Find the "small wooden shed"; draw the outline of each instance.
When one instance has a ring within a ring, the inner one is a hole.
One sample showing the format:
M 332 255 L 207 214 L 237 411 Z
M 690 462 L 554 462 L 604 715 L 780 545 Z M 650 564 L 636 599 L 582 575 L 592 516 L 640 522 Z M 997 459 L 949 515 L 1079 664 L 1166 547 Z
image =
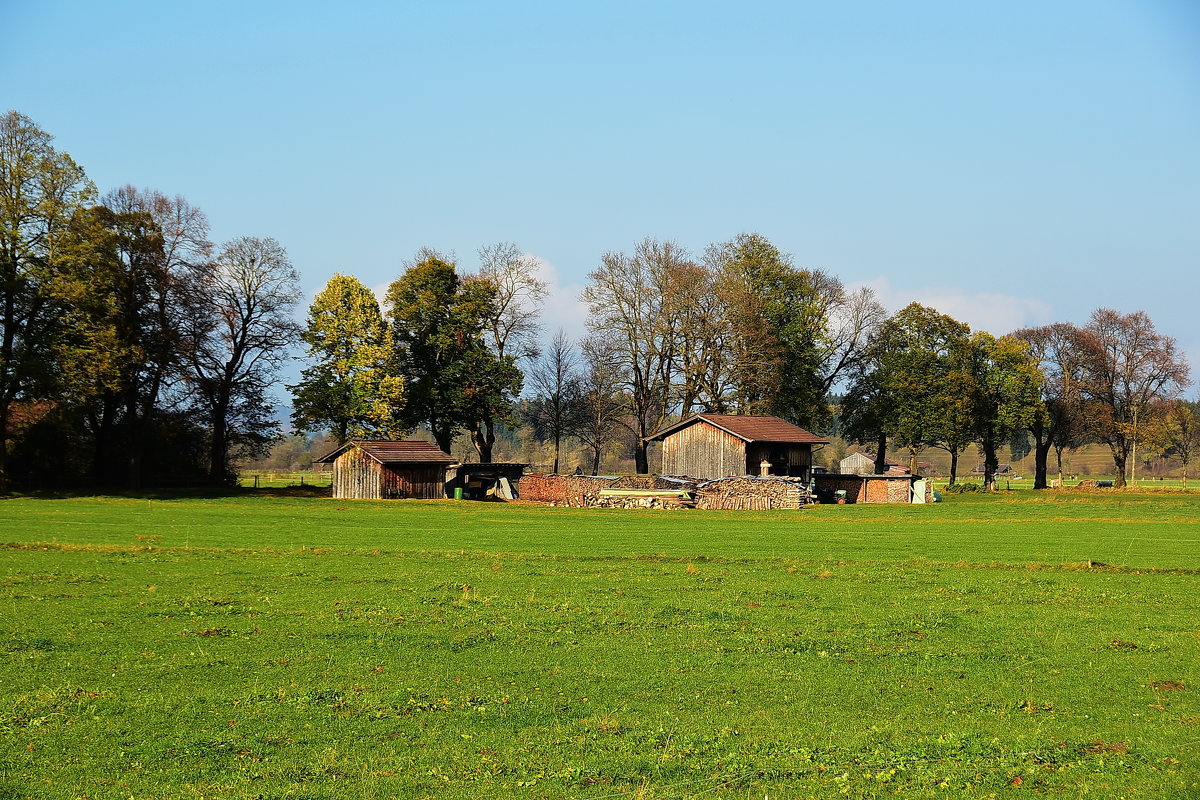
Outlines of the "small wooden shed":
M 331 463 L 333 475 L 333 497 L 349 499 L 444 499 L 447 467 L 457 461 L 432 443 L 423 441 L 375 441 L 353 440 L 316 461 L 320 463 Z
M 662 441 L 662 459 L 661 474 L 708 479 L 747 475 L 758 476 L 789 476 L 809 480 L 812 474 L 812 455 L 814 445 L 829 444 L 826 440 L 775 416 L 698 414 L 661 429 L 648 438 Z

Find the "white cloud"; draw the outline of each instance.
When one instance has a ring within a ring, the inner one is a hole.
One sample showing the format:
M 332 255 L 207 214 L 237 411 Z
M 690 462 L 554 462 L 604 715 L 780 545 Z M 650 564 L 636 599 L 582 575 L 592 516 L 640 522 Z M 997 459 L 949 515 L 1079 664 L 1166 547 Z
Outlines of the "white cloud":
M 881 276 L 872 280 L 856 282 L 847 288 L 854 289 L 866 285 L 875 291 L 881 303 L 892 313 L 912 302 L 918 302 L 970 325 L 973 330 L 984 330 L 996 335 L 1003 335 L 1020 328 L 1047 324 L 1053 320 L 1053 307 L 1045 301 L 996 293 L 974 292 L 956 287 L 945 286 L 916 288 L 893 286 L 889 278 Z
M 587 305 L 580 298 L 583 286 L 579 284 L 563 284 L 557 269 L 551 262 L 534 254 L 526 253 L 525 255 L 536 262 L 538 277 L 547 283 L 547 293 L 542 310 L 543 338 L 548 341 L 558 329 L 562 328 L 573 341 L 577 342 L 586 334 Z

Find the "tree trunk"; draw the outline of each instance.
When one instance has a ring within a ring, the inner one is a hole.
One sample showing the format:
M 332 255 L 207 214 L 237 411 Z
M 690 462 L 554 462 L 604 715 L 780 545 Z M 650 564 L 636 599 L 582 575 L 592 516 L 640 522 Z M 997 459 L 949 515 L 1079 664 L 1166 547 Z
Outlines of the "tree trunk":
M 639 437 L 635 446 L 635 470 L 639 475 L 649 474 L 648 457 L 648 444 L 645 439 Z
M 1034 489 L 1043 489 L 1048 488 L 1047 474 L 1048 472 L 1047 465 L 1049 452 L 1052 447 L 1052 440 L 1048 437 L 1043 441 L 1035 437 L 1035 472 Z
M 553 438 L 554 444 L 553 474 L 559 474 L 560 462 L 560 448 L 561 434 L 556 430 Z
M 1059 486 L 1061 489 L 1064 485 L 1064 477 L 1062 461 L 1063 447 L 1055 447 Z
M 209 469 L 209 478 L 216 484 L 224 483 L 228 450 L 228 433 L 227 426 L 228 404 L 227 398 L 219 398 L 213 409 L 211 419 L 212 433 L 210 446 Z
M 1110 445 L 1116 470 L 1115 483 L 1115 488 L 1125 488 L 1127 484 L 1126 479 L 1126 470 L 1128 453 L 1127 448 L 1123 445 L 1115 445 Z
M 477 452 L 480 463 L 492 463 L 492 455 L 493 445 L 495 437 L 493 433 L 476 425 L 470 429 L 471 439 L 474 446 Z
M 998 459 L 996 443 L 990 438 L 986 438 L 981 442 L 981 446 L 984 452 L 984 485 L 985 491 L 990 492 L 996 491 L 996 479 L 995 475 L 999 464 Z
M 7 491 L 8 485 L 7 473 L 8 455 L 8 433 L 10 405 L 7 401 L 0 400 L 0 495 Z
M 885 433 L 880 433 L 877 445 L 874 468 L 875 474 L 882 474 L 887 472 L 886 455 L 887 438 Z
M 591 473 L 593 476 L 598 474 L 599 467 L 600 463 L 600 459 L 601 455 L 599 446 L 593 450 L 594 455 L 593 460 L 592 471 Z
M 958 449 L 951 449 L 950 452 L 951 457 L 950 476 L 949 486 L 955 485 L 957 477 L 957 470 L 959 454 Z

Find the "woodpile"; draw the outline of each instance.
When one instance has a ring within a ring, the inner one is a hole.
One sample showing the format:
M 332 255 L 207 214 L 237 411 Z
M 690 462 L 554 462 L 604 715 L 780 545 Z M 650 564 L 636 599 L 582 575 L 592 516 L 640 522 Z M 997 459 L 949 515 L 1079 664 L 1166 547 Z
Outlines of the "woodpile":
M 806 502 L 807 494 L 801 482 L 778 477 L 747 477 L 723 478 L 700 484 L 697 488 L 695 498 L 697 508 L 716 510 L 751 510 L 798 509 Z
M 639 509 L 686 509 L 690 508 L 736 510 L 798 509 L 809 500 L 804 482 L 782 477 L 729 477 L 706 482 L 679 476 L 627 476 L 621 477 L 533 474 L 522 477 L 521 494 L 523 499 L 555 506 Z
M 597 494 L 588 498 L 587 503 L 588 507 L 632 509 L 686 509 L 695 507 L 692 497 L 688 492 L 673 490 L 638 490 L 609 488 L 599 490 Z
M 694 490 L 698 480 L 692 478 L 673 476 L 639 476 L 624 476 L 616 480 L 607 488 L 616 489 L 655 490 L 672 490 L 689 491 Z
M 580 507 L 587 506 L 590 498 L 594 498 L 599 490 L 613 484 L 618 478 L 606 476 L 561 475 L 534 474 L 524 476 L 521 481 L 520 490 L 522 499 L 557 506 Z

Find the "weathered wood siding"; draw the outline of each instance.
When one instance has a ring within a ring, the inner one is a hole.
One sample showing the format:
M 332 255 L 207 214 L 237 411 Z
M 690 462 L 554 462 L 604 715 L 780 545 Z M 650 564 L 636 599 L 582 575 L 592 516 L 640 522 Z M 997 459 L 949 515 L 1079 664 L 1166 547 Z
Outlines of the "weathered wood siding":
M 446 467 L 438 465 L 394 465 L 381 467 L 381 490 L 383 499 L 445 499 L 445 489 Z
M 708 424 L 699 423 L 688 426 L 663 439 L 661 475 L 684 475 L 697 478 L 712 479 L 747 474 L 747 458 L 745 444 L 742 440 Z
M 336 458 L 333 465 L 333 497 L 348 499 L 381 499 L 381 465 L 357 449 L 352 447 L 344 453 Z

